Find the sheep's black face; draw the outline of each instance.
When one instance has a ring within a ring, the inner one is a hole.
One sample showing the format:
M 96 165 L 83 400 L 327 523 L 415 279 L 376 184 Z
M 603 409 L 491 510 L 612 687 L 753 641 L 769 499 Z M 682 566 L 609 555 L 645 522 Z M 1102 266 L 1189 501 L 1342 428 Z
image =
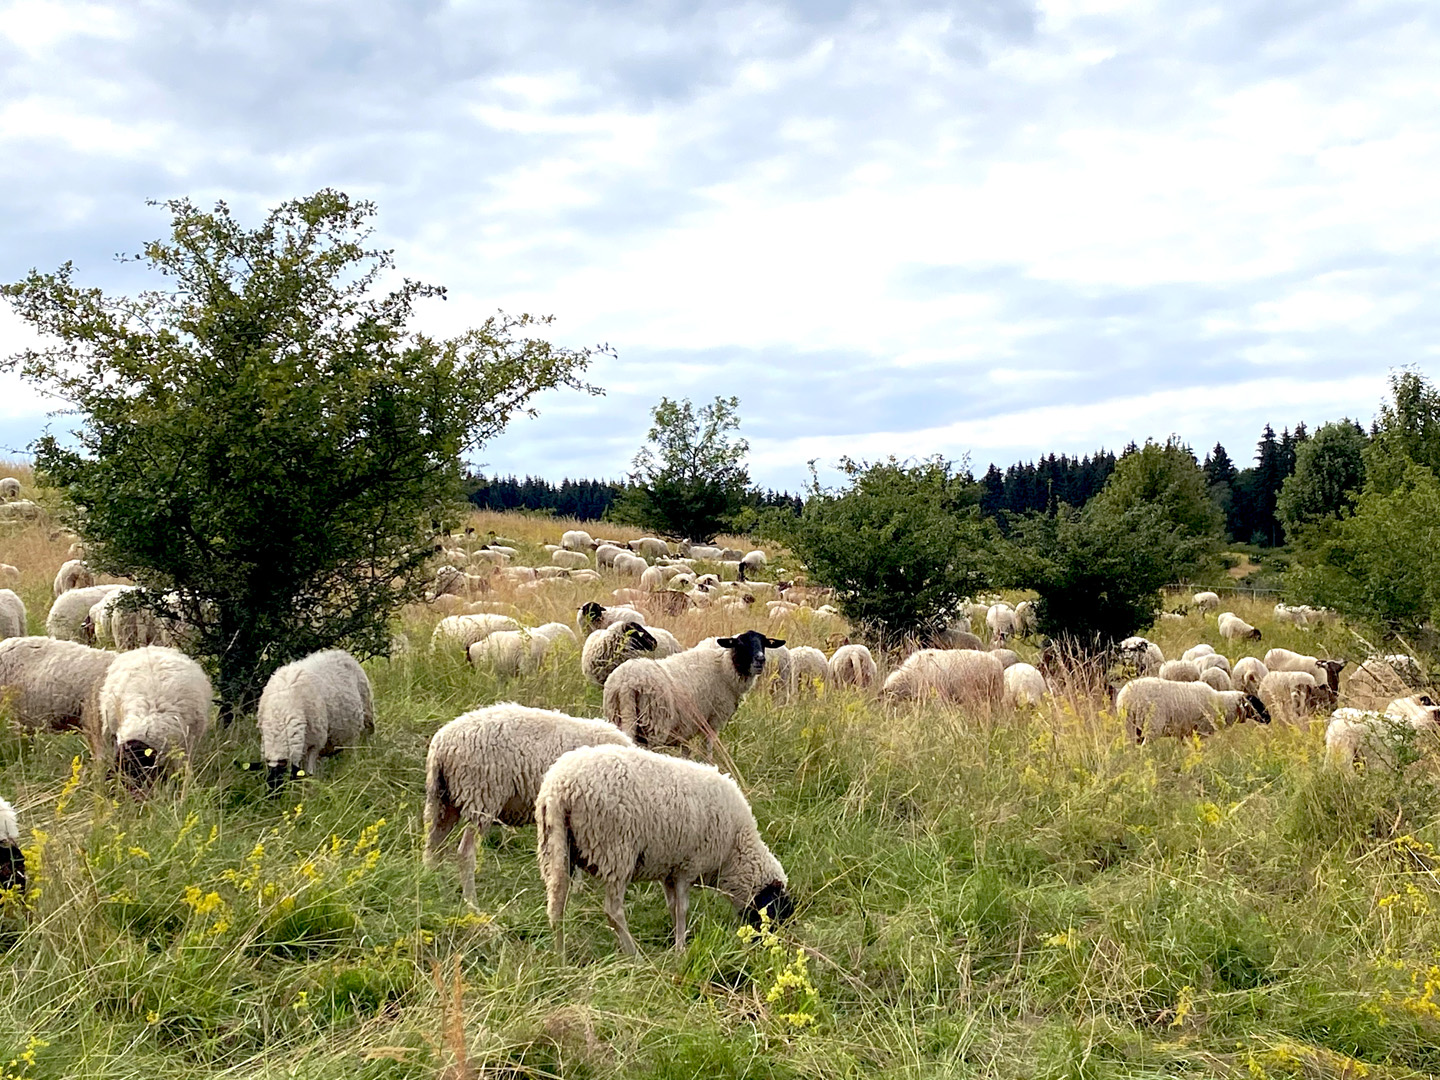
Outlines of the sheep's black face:
M 1343 660 L 1320 660 L 1317 664 L 1325 670 L 1327 685 L 1333 690 L 1338 691 L 1339 674 L 1346 665 L 1347 661 Z
M 272 795 L 277 794 L 283 786 L 287 780 L 294 780 L 304 775 L 304 771 L 297 765 L 282 761 L 269 764 L 267 768 L 266 780 L 267 792 Z
M 779 881 L 766 885 L 753 899 L 745 912 L 746 923 L 758 929 L 762 924 L 761 912 L 763 912 L 771 926 L 782 924 L 793 917 L 796 906 L 793 899 Z
M 624 634 L 631 649 L 652 652 L 658 647 L 658 640 L 641 624 L 631 622 L 626 624 Z
M 120 745 L 118 756 L 119 771 L 126 782 L 137 788 L 149 787 L 161 773 L 162 765 L 160 756 L 153 748 L 138 740 L 132 740 Z
M 26 888 L 26 876 L 25 859 L 21 848 L 11 840 L 0 841 L 0 891 L 12 889 L 23 894 Z
M 717 639 L 717 646 L 729 650 L 736 672 L 742 677 L 758 676 L 763 673 L 766 659 L 765 649 L 778 649 L 786 643 L 782 640 L 770 639 L 756 631 L 747 631 L 737 636 Z
M 604 609 L 598 602 L 590 601 L 580 607 L 579 612 L 583 625 L 588 629 L 594 629 L 603 615 Z
M 1253 695 L 1246 695 L 1247 710 L 1251 719 L 1258 723 L 1265 724 L 1271 723 L 1271 717 L 1266 707 L 1261 699 Z

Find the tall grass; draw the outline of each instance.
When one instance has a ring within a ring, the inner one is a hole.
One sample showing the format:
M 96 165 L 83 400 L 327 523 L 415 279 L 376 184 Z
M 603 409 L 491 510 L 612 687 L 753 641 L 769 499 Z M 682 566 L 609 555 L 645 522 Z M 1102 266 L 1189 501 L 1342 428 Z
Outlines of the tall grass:
M 933 707 L 890 709 L 851 691 L 822 692 L 785 705 L 753 693 L 723 735 L 767 839 L 786 867 L 801 910 L 779 933 L 744 940 L 723 898 L 696 893 L 688 948 L 673 953 L 660 888 L 633 885 L 626 905 L 641 956 L 619 955 L 594 888 L 582 883 L 568 908 L 568 963 L 554 957 L 530 828 L 498 831 L 480 848 L 477 913 L 462 905 L 453 864 L 428 873 L 420 867 L 423 752 L 434 729 L 463 710 L 504 698 L 596 715 L 601 700 L 568 651 L 535 674 L 507 682 L 426 647 L 436 614 L 415 608 L 403 618 L 411 653 L 367 665 L 377 692 L 377 736 L 271 801 L 260 778 L 234 766 L 257 756 L 257 734 L 245 725 L 214 732 L 190 773 L 141 802 L 115 792 L 88 763 L 79 736 L 0 733 L 0 792 L 17 804 L 34 881 L 27 911 L 10 904 L 0 960 L 0 1077 L 723 1077 L 1405 1077 L 1440 1073 L 1440 885 L 1434 878 L 1440 791 L 1427 768 L 1393 778 L 1343 774 L 1324 767 L 1318 726 L 1236 727 L 1207 740 L 1130 746 L 1101 702 L 1076 696 L 1044 709 L 979 714 Z M 812 617 L 767 622 L 758 611 L 722 615 L 710 609 L 668 621 L 683 641 L 760 624 L 797 643 L 825 644 L 836 629 Z M 67 542 L 40 529 L 0 539 L 0 559 L 25 568 L 24 591 L 43 600 Z M 1343 627 L 1311 633 L 1277 625 L 1260 604 L 1235 609 L 1266 632 L 1250 653 L 1277 644 L 1341 654 L 1352 643 Z M 564 586 L 531 594 L 499 591 L 529 623 L 565 618 L 602 587 Z M 1168 655 L 1215 635 L 1215 622 L 1198 617 L 1154 629 Z M 557 537 L 561 524 L 498 517 L 495 531 L 531 545 Z

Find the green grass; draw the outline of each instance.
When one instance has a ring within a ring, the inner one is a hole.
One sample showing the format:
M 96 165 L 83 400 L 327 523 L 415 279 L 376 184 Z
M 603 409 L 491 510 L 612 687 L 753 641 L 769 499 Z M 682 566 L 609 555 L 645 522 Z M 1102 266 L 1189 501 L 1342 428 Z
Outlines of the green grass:
M 0 736 L 0 791 L 18 806 L 34 882 L 29 910 L 0 918 L 0 1078 L 367 1077 L 825 1078 L 1392 1077 L 1440 1075 L 1439 785 L 1429 768 L 1398 777 L 1347 775 L 1323 767 L 1319 729 L 1238 727 L 1208 740 L 1128 746 L 1116 720 L 1088 704 L 981 717 L 932 707 L 894 712 L 847 692 L 780 707 L 754 694 L 723 734 L 766 838 L 787 868 L 800 910 L 774 937 L 744 941 L 723 898 L 696 893 L 687 950 L 675 954 L 659 886 L 632 885 L 626 909 L 642 955 L 620 956 L 592 884 L 582 880 L 567 911 L 567 963 L 555 958 L 529 829 L 497 831 L 479 850 L 479 915 L 464 907 L 451 861 L 430 874 L 420 866 L 423 753 L 431 732 L 461 711 L 504 698 L 595 715 L 600 704 L 573 657 L 509 684 L 423 651 L 404 661 L 371 663 L 379 714 L 376 739 L 270 801 L 261 778 L 234 765 L 258 756 L 253 727 L 213 732 L 192 774 L 140 802 L 111 790 L 87 762 L 79 735 Z M 1236 608 L 1277 644 L 1344 650 L 1343 627 L 1307 634 L 1274 625 L 1257 606 Z M 1199 616 L 1155 630 L 1168 655 L 1215 632 Z M 43 580 L 26 587 L 42 603 Z

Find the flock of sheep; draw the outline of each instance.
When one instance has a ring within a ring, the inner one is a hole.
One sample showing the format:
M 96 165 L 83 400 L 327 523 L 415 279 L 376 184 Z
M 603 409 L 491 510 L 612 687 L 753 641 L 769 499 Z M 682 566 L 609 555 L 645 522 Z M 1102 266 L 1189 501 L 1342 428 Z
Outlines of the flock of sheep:
M 685 646 L 654 618 L 700 607 L 783 620 L 805 606 L 814 619 L 839 618 L 820 591 L 754 579 L 767 569 L 765 555 L 644 538 L 621 546 L 572 530 L 550 547 L 550 566 L 520 566 L 518 546 L 497 540 L 477 547 L 443 537 L 427 604 L 440 614 L 429 647 L 509 677 L 552 663 L 576 662 L 589 682 L 602 688 L 603 718 L 584 718 L 506 701 L 466 713 L 439 728 L 430 741 L 425 770 L 425 862 L 433 866 L 449 833 L 463 824 L 458 850 L 462 893 L 474 905 L 476 842 L 493 824 L 536 824 L 539 864 L 557 947 L 563 950 L 562 920 L 572 874 L 580 868 L 603 882 L 605 914 L 625 951 L 635 951 L 622 904 L 629 881 L 661 881 L 679 945 L 684 942 L 689 889 L 699 882 L 719 888 L 751 922 L 784 920 L 793 910 L 784 869 L 763 841 L 747 800 L 734 780 L 690 755 L 714 757 L 717 737 L 754 688 L 785 701 L 829 685 L 877 695 L 887 702 L 934 701 L 979 709 L 1040 707 L 1052 692 L 1043 667 L 1024 663 L 1009 644 L 1036 632 L 1031 604 L 967 604 L 952 625 L 885 674 L 868 648 L 843 640 L 831 654 L 750 630 Z M 16 722 L 28 731 L 83 729 L 96 758 L 134 786 L 148 785 L 193 755 L 211 722 L 212 689 L 203 669 L 167 639 L 158 621 L 121 601 L 128 586 L 97 585 L 81 559 L 73 559 L 56 575 L 46 637 L 27 637 L 25 607 L 13 590 L 0 589 L 0 689 Z M 1343 662 L 1278 649 L 1232 662 L 1209 645 L 1197 645 L 1172 661 L 1145 638 L 1130 638 L 1117 655 L 1135 674 L 1114 696 L 1116 709 L 1135 739 L 1211 733 L 1224 723 L 1294 718 L 1334 707 L 1325 738 L 1332 758 L 1382 768 L 1399 762 L 1399 745 L 1417 733 L 1440 734 L 1440 710 L 1426 694 L 1397 697 L 1382 711 L 1337 707 Z M 345 651 L 326 650 L 279 668 L 264 689 L 256 713 L 268 786 L 274 791 L 291 779 L 316 773 L 320 757 L 363 742 L 376 729 L 372 689 L 363 667 Z M 615 590 L 611 607 L 590 601 L 576 611 L 575 626 L 555 621 L 530 628 L 484 597 L 500 578 L 521 595 L 563 580 L 600 581 L 602 569 L 634 581 Z M 0 885 L 25 885 L 14 810 L 0 799 Z M 1219 612 L 1216 629 L 1225 641 L 1257 640 L 1261 633 L 1230 612 Z M 1415 661 L 1394 656 L 1369 660 L 1355 674 L 1391 678 Z M 1277 616 L 1304 626 L 1324 613 L 1277 608 Z M 1216 593 L 1198 593 L 1193 605 L 1204 613 L 1219 608 Z M 717 563 L 720 573 L 698 573 L 698 561 Z M 0 564 L 11 584 L 20 572 Z

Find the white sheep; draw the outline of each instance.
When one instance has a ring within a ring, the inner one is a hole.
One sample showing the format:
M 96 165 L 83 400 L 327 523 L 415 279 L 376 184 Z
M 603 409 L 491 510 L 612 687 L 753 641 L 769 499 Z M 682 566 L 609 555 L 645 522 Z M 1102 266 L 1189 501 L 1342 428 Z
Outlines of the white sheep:
M 632 551 L 647 558 L 660 557 L 668 557 L 670 553 L 668 545 L 663 539 L 648 536 L 629 541 L 628 546 Z
M 1231 673 L 1231 679 L 1236 688 L 1250 694 L 1258 694 L 1259 687 L 1265 676 L 1269 673 L 1262 660 L 1252 657 L 1240 657 L 1234 664 Z
M 597 567 L 608 568 L 613 567 L 615 557 L 626 552 L 624 547 L 612 544 L 602 543 L 595 551 Z
M 1006 706 L 1014 708 L 1026 705 L 1040 705 L 1050 690 L 1043 675 L 1036 667 L 1025 663 L 1016 663 L 1006 668 L 1003 673 L 1003 702 Z
M 475 905 L 475 845 L 496 821 L 513 826 L 533 823 L 536 799 L 546 772 L 562 754 L 579 747 L 601 744 L 631 745 L 629 737 L 607 722 L 506 702 L 468 712 L 442 726 L 431 738 L 426 758 L 425 839 L 424 862 L 432 869 L 437 862 L 439 845 L 461 820 L 466 824 L 459 847 L 461 888 L 466 902 Z
M 1198 661 L 1201 657 L 1216 654 L 1214 647 L 1208 644 L 1201 643 L 1195 645 L 1184 651 L 1181 658 L 1188 661 Z
M 31 521 L 39 519 L 43 512 L 39 505 L 29 500 L 21 499 L 16 501 L 6 502 L 0 501 L 0 521 L 8 522 L 19 521 Z
M 839 647 L 828 661 L 830 684 L 837 686 L 851 686 L 863 689 L 873 688 L 878 680 L 878 669 L 872 654 L 866 646 L 859 644 L 847 644 Z
M 560 547 L 565 550 L 574 551 L 588 551 L 593 550 L 598 546 L 588 533 L 582 530 L 569 530 L 562 535 Z
M 1210 668 L 1219 668 L 1227 673 L 1231 672 L 1231 664 L 1228 658 L 1218 653 L 1210 653 L 1198 657 L 1194 661 L 1202 672 Z
M 20 481 L 12 476 L 0 477 L 0 501 L 7 501 L 19 498 L 22 489 Z
M 1426 706 L 1413 699 L 1403 699 L 1391 703 L 1384 713 L 1353 708 L 1336 709 L 1327 723 L 1325 737 L 1328 763 L 1350 766 L 1361 759 L 1370 770 L 1394 771 L 1401 762 L 1402 748 L 1424 738 L 1431 741 L 1440 735 L 1440 710 L 1427 696 L 1422 699 L 1432 704 Z
M 1015 607 L 1014 611 L 1015 633 L 1021 637 L 1029 637 L 1036 633 L 1038 628 L 1038 618 L 1033 601 L 1025 600 L 1019 602 Z
M 620 551 L 613 559 L 611 564 L 613 569 L 618 573 L 638 578 L 649 566 L 648 562 L 641 556 Z
M 1348 661 L 1324 659 L 1279 648 L 1267 650 L 1264 660 L 1265 665 L 1269 671 L 1305 672 L 1311 674 L 1317 682 L 1327 686 L 1338 693 L 1340 673 Z
M 553 552 L 551 559 L 553 565 L 567 569 L 580 569 L 589 566 L 588 556 L 582 552 L 567 550 Z
M 1202 591 L 1194 594 L 1192 600 L 1192 605 L 1202 613 L 1207 613 L 1218 609 L 1221 601 L 1219 595 L 1212 591 Z
M 575 633 L 563 623 L 548 623 L 530 630 L 503 630 L 494 632 L 469 647 L 468 655 L 471 665 L 492 667 L 498 674 L 511 677 L 537 670 L 544 662 L 547 655 L 556 644 L 567 641 L 572 645 L 578 644 Z
M 26 893 L 27 883 L 25 858 L 20 843 L 20 835 L 17 815 L 13 807 L 7 800 L 0 798 L 0 895 L 17 896 Z
M 1157 645 L 1145 638 L 1136 636 L 1124 639 L 1118 646 L 1118 650 L 1122 657 L 1132 664 L 1140 677 L 1156 677 L 1165 660 L 1163 652 Z
M 1236 689 L 1229 673 L 1223 668 L 1216 666 L 1201 668 L 1199 681 L 1219 691 L 1231 691 Z
M 625 661 L 604 681 L 603 714 L 642 746 L 682 745 L 699 733 L 705 736 L 707 752 L 712 755 L 715 737 L 734 714 L 741 700 L 764 671 L 767 649 L 777 649 L 785 643 L 748 630 L 738 636 L 704 640 L 694 648 L 659 660 L 635 659 Z
M 1003 662 L 989 653 L 966 650 L 922 649 L 910 655 L 901 666 L 887 677 L 882 691 L 888 700 L 922 700 L 934 695 L 944 702 L 975 707 L 988 707 L 1000 704 L 1003 698 Z
M 72 559 L 62 564 L 53 581 L 53 594 L 57 598 L 64 593 L 73 589 L 90 587 L 96 584 L 94 574 L 81 559 Z
M 472 613 L 445 617 L 435 626 L 431 639 L 431 650 L 446 649 L 456 649 L 462 655 L 467 654 L 470 646 L 497 630 L 516 630 L 521 627 L 513 617 L 493 613 Z
M 27 731 L 65 730 L 91 724 L 90 718 L 98 707 L 97 695 L 99 687 L 116 655 L 74 642 L 36 636 L 10 638 L 0 642 L 0 698 L 7 700 L 13 720 Z
M 794 913 L 783 868 L 761 839 L 752 810 L 736 783 L 712 767 L 631 747 L 593 746 L 564 753 L 545 776 L 535 805 L 539 862 L 558 954 L 564 956 L 563 917 L 573 872 L 577 866 L 599 878 L 605 887 L 604 909 L 625 953 L 637 952 L 625 918 L 624 894 L 632 880 L 661 880 L 673 919 L 676 948 L 685 946 L 689 890 L 698 882 L 713 883 L 752 924 L 759 924 L 762 914 L 775 926 Z
M 91 610 L 97 602 L 125 589 L 123 585 L 101 585 L 67 591 L 54 601 L 46 619 L 47 634 L 53 638 L 89 644 L 91 635 L 87 627 Z
M 592 632 L 586 638 L 581 650 L 581 669 L 587 681 L 598 686 L 604 686 L 613 672 L 626 662 L 632 659 L 653 656 L 659 647 L 659 643 L 653 633 L 639 619 L 615 623 L 603 629 Z
M 1169 681 L 1184 682 L 1195 682 L 1200 680 L 1201 668 L 1193 660 L 1167 660 L 1159 669 L 1158 677 Z
M 209 726 L 213 693 L 209 679 L 195 661 L 176 650 L 160 646 L 149 646 L 116 656 L 108 670 L 99 691 L 99 730 L 90 732 L 96 759 L 114 764 L 128 781 L 142 786 L 173 766 L 177 754 L 189 760 Z
M 763 551 L 756 549 L 748 552 L 739 560 L 742 580 L 745 574 L 753 574 L 764 570 L 767 565 L 767 557 Z
M 1261 682 L 1257 695 L 1276 716 L 1285 719 L 1295 719 L 1312 714 L 1322 708 L 1333 707 L 1336 701 L 1335 692 L 1317 681 L 1314 676 L 1306 672 L 1271 670 Z
M 257 720 L 267 772 L 267 786 L 275 792 L 286 779 L 317 772 L 319 757 L 331 755 L 358 743 L 374 731 L 373 693 L 369 679 L 357 660 L 344 650 L 324 650 L 278 668 L 269 678 L 258 703 Z
M 1144 677 L 1127 682 L 1116 697 L 1116 706 L 1135 742 L 1143 742 L 1146 738 L 1163 736 L 1182 737 L 1194 734 L 1208 735 L 1214 733 L 1217 722 L 1234 723 L 1250 719 L 1263 723 L 1270 723 L 1270 714 L 1259 699 L 1238 691 L 1217 691 L 1203 682 L 1177 682 L 1151 677 Z
M 138 587 L 124 585 L 93 605 L 83 626 L 87 639 L 99 646 L 112 646 L 118 651 L 127 651 L 147 645 L 156 644 L 171 645 L 170 635 L 153 610 L 148 607 L 120 602 L 129 593 L 139 592 Z
M 1003 668 L 1007 669 L 1010 667 L 1020 663 L 1020 655 L 1013 650 L 1002 647 L 988 649 L 989 654 L 1000 660 Z
M 13 585 L 18 584 L 21 580 L 21 571 L 15 566 L 11 564 L 0 562 L 0 585 Z
M 797 693 L 804 694 L 813 694 L 827 686 L 829 681 L 829 663 L 822 650 L 811 646 L 795 646 L 789 648 L 792 677 Z
M 992 642 L 1004 643 L 1007 639 L 1015 634 L 1015 611 L 1008 604 L 1000 603 L 991 606 L 987 611 L 986 618 L 986 624 L 989 629 Z
M 679 555 L 696 560 L 715 561 L 723 558 L 724 549 L 715 546 L 691 544 L 688 540 L 682 542 L 678 545 Z
M 1243 619 L 1231 612 L 1222 612 L 1218 617 L 1218 626 L 1220 635 L 1228 640 L 1236 640 L 1247 639 L 1260 640 L 1262 636 L 1261 631 L 1247 623 Z
M 27 627 L 27 613 L 22 599 L 11 589 L 0 589 L 0 639 L 25 636 Z

